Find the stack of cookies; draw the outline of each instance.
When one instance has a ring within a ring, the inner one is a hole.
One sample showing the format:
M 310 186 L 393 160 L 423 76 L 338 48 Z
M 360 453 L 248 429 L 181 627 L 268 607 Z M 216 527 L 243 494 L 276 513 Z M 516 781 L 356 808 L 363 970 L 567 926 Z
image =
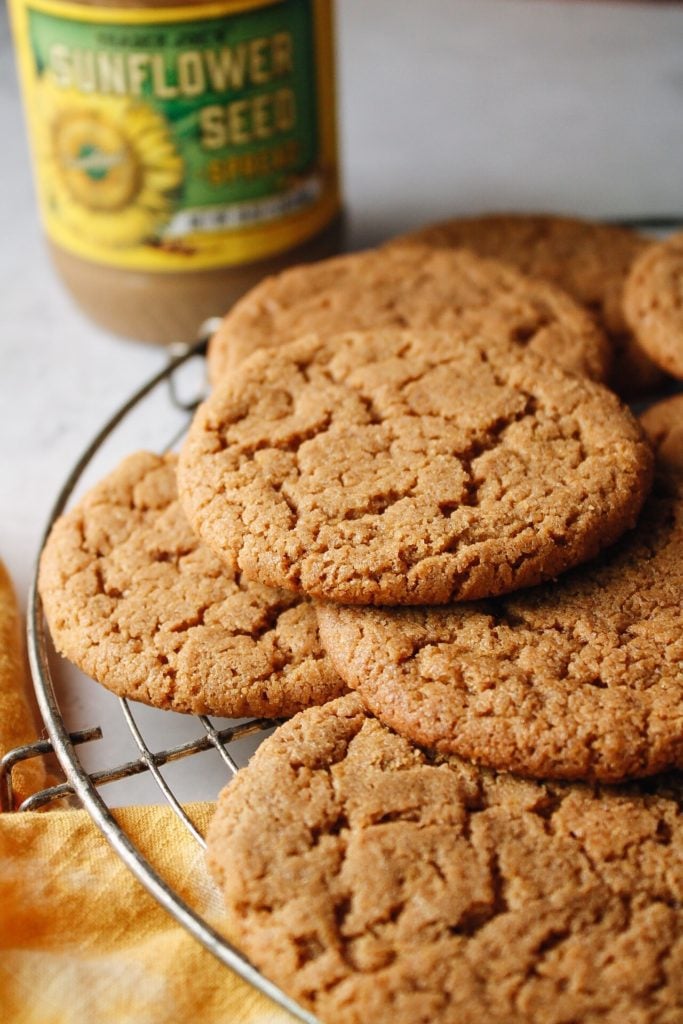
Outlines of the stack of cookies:
M 639 424 L 606 383 L 631 396 L 653 387 L 669 364 L 640 342 L 651 320 L 634 314 L 624 297 L 657 247 L 618 229 L 557 218 L 491 217 L 438 225 L 375 250 L 294 269 L 263 282 L 229 313 L 208 350 L 213 393 L 196 415 L 179 457 L 135 454 L 56 524 L 41 560 L 41 594 L 56 647 L 109 689 L 157 706 L 196 713 L 289 717 L 221 796 L 208 838 L 210 867 L 224 894 L 231 937 L 259 968 L 326 1024 L 523 1024 L 681 1024 L 683 1017 L 683 790 L 676 772 L 683 763 L 683 395 L 652 406 Z

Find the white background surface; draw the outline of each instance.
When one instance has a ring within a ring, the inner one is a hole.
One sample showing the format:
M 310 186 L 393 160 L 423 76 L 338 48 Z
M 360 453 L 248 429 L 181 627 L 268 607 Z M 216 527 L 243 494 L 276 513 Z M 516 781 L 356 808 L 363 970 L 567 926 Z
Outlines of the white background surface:
M 428 219 L 488 209 L 556 210 L 608 217 L 683 215 L 683 4 L 547 2 L 531 0 L 338 0 L 341 141 L 352 247 L 359 247 Z M 140 382 L 163 365 L 164 352 L 108 336 L 81 317 L 55 278 L 43 247 L 36 213 L 8 29 L 0 20 L 0 225 L 0 556 L 7 562 L 24 603 L 44 521 L 58 489 L 78 455 L 104 420 Z M 111 698 L 94 685 L 66 679 L 71 727 L 107 722 L 118 712 Z M 130 449 L 152 442 L 160 412 L 150 408 L 107 454 L 109 468 Z M 183 774 L 181 796 L 213 795 L 224 775 L 198 766 Z M 173 715 L 162 716 L 168 743 L 187 737 L 190 724 Z M 137 782 L 120 800 L 154 799 L 154 791 Z M 119 756 L 118 724 L 112 724 L 112 745 L 101 757 Z M 159 713 L 143 711 L 143 720 L 156 721 Z

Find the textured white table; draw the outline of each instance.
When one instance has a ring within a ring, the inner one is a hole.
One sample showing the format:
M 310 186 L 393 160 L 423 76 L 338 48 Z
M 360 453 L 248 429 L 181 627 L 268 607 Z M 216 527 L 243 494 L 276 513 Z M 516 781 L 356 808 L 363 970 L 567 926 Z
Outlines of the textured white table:
M 677 4 L 544 2 L 540 0 L 373 0 L 339 0 L 340 124 L 352 247 L 359 247 L 430 218 L 488 209 L 552 209 L 608 217 L 683 214 L 683 7 Z M 5 14 L 0 22 L 0 137 L 3 141 L 0 261 L 0 549 L 24 602 L 39 539 L 53 497 L 78 455 L 103 421 L 140 382 L 163 365 L 164 352 L 110 337 L 83 319 L 54 277 L 44 249 L 37 219 Z M 71 727 L 110 722 L 105 760 L 131 750 L 109 695 L 70 676 L 64 683 Z M 183 776 L 181 796 L 212 795 L 224 777 L 221 768 L 205 770 L 201 757 Z M 108 456 L 111 465 L 130 448 L 143 445 L 154 424 L 142 422 L 135 437 L 125 436 Z M 174 715 L 164 717 L 169 744 L 188 735 L 189 723 Z M 121 799 L 156 799 L 155 791 L 139 780 Z

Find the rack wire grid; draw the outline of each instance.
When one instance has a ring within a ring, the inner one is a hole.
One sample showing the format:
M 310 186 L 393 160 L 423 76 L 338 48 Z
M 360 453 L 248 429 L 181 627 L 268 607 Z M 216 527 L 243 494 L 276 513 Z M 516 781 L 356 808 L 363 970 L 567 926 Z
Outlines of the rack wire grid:
M 213 786 L 212 799 L 246 760 L 253 745 L 279 722 L 267 718 L 225 723 L 206 716 L 180 716 L 170 712 L 157 712 L 106 693 L 119 710 L 138 756 L 99 768 L 87 766 L 87 746 L 111 732 L 111 722 L 69 732 L 60 695 L 59 679 L 37 588 L 37 566 L 29 596 L 27 624 L 29 662 L 39 706 L 50 739 L 13 749 L 0 761 L 0 811 L 13 809 L 12 770 L 22 760 L 55 752 L 68 781 L 33 794 L 19 806 L 18 811 L 34 810 L 60 798 L 77 798 L 134 875 L 170 914 L 221 961 L 298 1020 L 311 1024 L 319 1022 L 266 978 L 167 883 L 116 820 L 99 787 L 147 774 L 201 849 L 206 841 L 189 815 L 180 796 L 162 772 L 163 767 L 211 751 L 219 759 L 221 770 L 218 783 Z M 170 450 L 180 441 L 201 398 L 182 400 L 175 376 L 192 361 L 201 361 L 202 381 L 208 330 L 203 339 L 193 347 L 185 347 L 170 359 L 166 367 L 136 391 L 103 427 L 75 465 L 55 502 L 41 542 L 41 552 L 53 523 L 61 515 L 105 444 L 117 430 L 124 430 L 131 415 L 155 395 L 166 408 L 159 418 L 169 433 L 159 450 Z M 191 720 L 196 736 L 168 746 L 168 730 L 162 725 L 167 718 Z M 140 447 L 138 428 L 131 448 Z M 242 742 L 252 737 L 251 746 Z
M 91 742 L 106 738 L 100 725 L 69 731 L 62 708 L 37 583 L 37 565 L 29 597 L 27 629 L 29 661 L 40 710 L 50 738 L 9 751 L 0 762 L 0 812 L 14 808 L 11 775 L 15 765 L 28 758 L 55 752 L 68 781 L 32 795 L 19 806 L 18 811 L 33 810 L 64 797 L 77 798 L 136 877 L 161 905 L 214 955 L 252 985 L 305 1024 L 320 1023 L 256 970 L 251 963 L 168 885 L 117 822 L 98 788 L 147 774 L 200 847 L 205 847 L 205 840 L 187 812 L 175 786 L 171 786 L 161 769 L 176 762 L 186 765 L 189 758 L 211 750 L 219 759 L 223 775 L 212 795 L 240 769 L 254 745 L 279 722 L 266 718 L 223 724 L 206 716 L 179 716 L 171 712 L 154 712 L 156 716 L 190 719 L 199 725 L 199 735 L 171 746 L 150 737 L 150 732 L 167 733 L 156 718 L 156 730 L 145 716 L 151 709 L 137 705 L 134 711 L 127 699 L 106 694 L 119 709 L 138 756 L 112 764 L 107 758 L 106 768 L 88 768 L 84 754 Z M 129 452 L 145 443 L 151 448 L 170 450 L 181 440 L 202 396 L 184 400 L 175 376 L 191 362 L 200 362 L 202 383 L 207 342 L 218 321 L 207 321 L 200 332 L 201 340 L 192 346 L 180 346 L 164 368 L 136 391 L 100 430 L 74 467 L 55 502 L 41 542 L 41 552 L 52 525 L 76 493 L 106 443 L 116 431 L 125 430 L 132 413 L 160 391 L 166 411 L 172 409 L 179 418 L 161 445 L 152 443 L 138 425 L 129 430 Z M 680 217 L 641 217 L 619 223 L 660 237 L 683 227 Z M 665 393 L 681 391 L 681 385 L 671 382 Z M 252 746 L 245 748 L 243 742 L 251 738 Z

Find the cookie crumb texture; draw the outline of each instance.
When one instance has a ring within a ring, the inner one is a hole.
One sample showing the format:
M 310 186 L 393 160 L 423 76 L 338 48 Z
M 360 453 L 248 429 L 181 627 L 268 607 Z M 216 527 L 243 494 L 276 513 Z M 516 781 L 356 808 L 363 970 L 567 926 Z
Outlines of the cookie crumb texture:
M 281 716 L 338 696 L 345 688 L 320 647 L 313 607 L 291 594 L 244 581 L 229 571 L 192 532 L 178 500 L 175 475 L 176 457 L 139 453 L 128 458 L 54 526 L 40 562 L 40 591 L 55 648 L 111 691 L 157 707 L 198 714 Z
M 591 316 L 565 292 L 548 283 L 528 277 L 495 260 L 485 260 L 468 251 L 438 251 L 426 246 L 394 247 L 351 254 L 287 270 L 260 283 L 233 307 L 212 339 L 208 351 L 208 369 L 214 385 L 255 350 L 279 346 L 311 332 L 330 335 L 344 331 L 382 328 L 449 329 L 468 324 L 481 329 L 492 324 L 499 335 L 556 360 L 566 368 L 599 381 L 606 380 L 611 367 L 611 346 Z
M 630 330 L 623 310 L 625 283 L 634 262 L 651 244 L 647 239 L 625 228 L 568 217 L 538 214 L 493 214 L 476 217 L 455 219 L 431 225 L 394 240 L 389 245 L 426 244 L 440 249 L 466 247 L 481 256 L 498 259 L 509 263 L 523 273 L 556 284 L 592 313 L 611 340 L 614 356 L 611 386 L 622 396 L 631 398 L 653 392 L 662 382 L 661 370 L 648 356 Z
M 364 714 L 355 694 L 297 716 L 269 738 L 221 796 L 208 836 L 208 864 L 225 897 L 230 936 L 258 967 L 326 1024 L 678 1024 L 683 1004 L 683 821 L 680 812 L 680 782 L 674 779 L 609 790 L 574 785 L 531 782 L 478 769 L 455 758 L 431 757 Z
M 537 777 L 616 781 L 683 766 L 683 475 L 658 480 L 636 530 L 598 560 L 538 589 L 495 601 L 437 609 L 346 609 L 325 606 L 318 609 L 322 640 L 340 674 L 360 693 L 365 704 L 383 721 L 415 741 L 495 767 Z
M 634 264 L 626 285 L 625 296 L 625 310 L 628 321 L 643 349 L 658 366 L 679 380 L 683 380 L 683 234 L 678 234 L 656 245 L 649 247 Z
M 194 528 L 221 557 L 260 582 L 350 604 L 435 603 L 483 597 L 535 584 L 593 556 L 634 523 L 651 482 L 651 452 L 632 416 L 607 389 L 562 370 L 557 364 L 484 333 L 388 330 L 345 334 L 329 340 L 310 335 L 275 352 L 257 352 L 200 407 L 181 455 L 179 477 L 181 497 Z

